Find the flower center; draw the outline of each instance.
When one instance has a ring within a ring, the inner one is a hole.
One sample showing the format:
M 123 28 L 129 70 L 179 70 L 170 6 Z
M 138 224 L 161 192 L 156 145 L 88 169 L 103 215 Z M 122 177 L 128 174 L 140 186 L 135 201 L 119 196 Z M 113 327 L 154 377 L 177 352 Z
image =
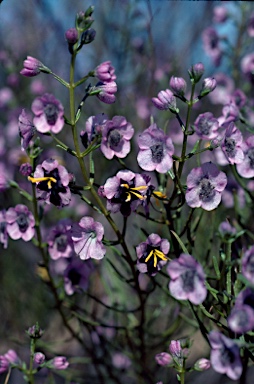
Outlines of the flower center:
M 148 262 L 153 256 L 154 260 L 154 268 L 156 268 L 158 262 L 158 258 L 165 261 L 167 260 L 167 258 L 163 252 L 158 250 L 159 249 L 152 249 L 148 255 L 145 260 L 145 262 Z
M 199 128 L 202 134 L 205 135 L 209 135 L 212 124 L 209 120 L 206 119 L 208 118 L 202 118 L 199 123 Z
M 58 109 L 56 105 L 52 103 L 48 103 L 44 108 L 44 113 L 45 113 L 48 124 L 54 126 L 56 122 L 58 117 Z
M 28 175 L 28 180 L 32 182 L 32 183 L 36 183 L 44 181 L 48 181 L 47 182 L 48 189 L 51 189 L 52 187 L 52 182 L 56 183 L 58 181 L 55 178 L 51 177 L 44 177 L 36 178 L 29 176 Z
M 225 141 L 225 150 L 228 156 L 234 156 L 235 154 L 235 149 L 236 143 L 234 139 L 230 138 L 226 138 Z
M 72 285 L 77 286 L 79 285 L 81 279 L 81 275 L 80 274 L 77 270 L 73 268 L 74 269 L 71 269 L 68 273 L 68 279 L 71 281 Z
M 150 147 L 152 154 L 152 158 L 153 162 L 158 163 L 160 163 L 162 161 L 163 157 L 163 145 L 161 144 L 155 144 Z
M 195 270 L 188 270 L 182 274 L 181 277 L 183 284 L 183 288 L 185 292 L 192 292 L 194 289 L 194 278 L 196 274 Z
M 210 180 L 209 180 L 205 177 L 200 181 L 199 186 L 200 186 L 199 197 L 202 201 L 211 199 L 214 195 L 215 194 L 214 190 L 214 186 L 211 184 Z
M 124 183 L 120 185 L 123 189 L 124 187 L 124 192 L 127 196 L 125 200 L 125 202 L 127 202 L 131 201 L 131 198 L 135 196 L 136 197 L 141 200 L 145 200 L 146 198 L 146 196 L 144 196 L 138 191 L 146 191 L 148 187 L 147 186 L 131 187 L 126 183 Z
M 252 148 L 248 150 L 247 155 L 249 159 L 250 167 L 253 168 L 254 168 L 254 148 Z
M 110 147 L 117 147 L 119 144 L 122 138 L 122 136 L 117 129 L 112 129 L 114 130 L 109 131 L 108 138 L 108 142 Z
M 66 250 L 67 244 L 68 243 L 67 240 L 67 236 L 63 234 L 62 234 L 58 236 L 57 236 L 55 241 L 56 241 L 57 250 L 60 252 L 64 252 Z
M 26 232 L 27 229 L 29 225 L 29 223 L 27 215 L 24 213 L 20 213 L 17 218 L 17 220 L 16 220 L 20 230 L 22 233 Z
M 224 347 L 221 351 L 221 363 L 224 365 L 228 365 L 229 363 L 232 364 L 235 360 L 235 356 L 234 354 L 230 349 L 225 346 Z

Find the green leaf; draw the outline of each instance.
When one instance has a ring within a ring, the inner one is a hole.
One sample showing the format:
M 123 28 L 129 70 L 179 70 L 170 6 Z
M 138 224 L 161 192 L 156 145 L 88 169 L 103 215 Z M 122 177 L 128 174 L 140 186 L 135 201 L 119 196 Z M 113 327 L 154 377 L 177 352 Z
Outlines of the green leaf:
M 179 237 L 175 232 L 171 230 L 170 232 L 174 235 L 181 247 L 184 253 L 189 254 L 188 250 L 187 249 Z

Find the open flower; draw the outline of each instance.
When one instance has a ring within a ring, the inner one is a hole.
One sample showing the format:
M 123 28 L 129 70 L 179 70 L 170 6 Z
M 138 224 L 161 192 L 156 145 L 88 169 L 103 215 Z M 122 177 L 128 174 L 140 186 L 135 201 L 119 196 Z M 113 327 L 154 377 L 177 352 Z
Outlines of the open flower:
M 205 286 L 205 275 L 202 267 L 191 255 L 187 254 L 181 254 L 179 258 L 173 260 L 169 263 L 167 267 L 167 271 L 171 279 L 169 285 L 169 289 L 172 296 L 178 300 L 190 300 L 192 303 L 197 305 L 202 303 L 205 299 L 207 294 L 207 290 Z
M 69 262 L 67 267 L 64 272 L 64 288 L 67 295 L 72 295 L 76 291 L 81 289 L 83 290 L 87 289 L 89 283 L 89 279 L 90 275 L 94 268 L 91 260 L 89 259 L 85 261 L 85 262 L 75 255 Z
M 115 69 L 111 64 L 111 62 L 110 61 L 106 61 L 97 66 L 95 70 L 95 75 L 100 81 L 105 82 L 109 82 L 114 81 L 116 80 Z
M 50 73 L 51 71 L 43 64 L 37 59 L 30 56 L 29 55 L 23 63 L 24 68 L 20 71 L 20 74 L 27 77 L 32 77 L 37 76 L 41 72 Z
M 130 215 L 132 211 L 135 211 L 138 206 L 146 199 L 146 192 L 148 188 L 146 181 L 143 175 L 133 173 L 132 171 L 124 170 L 118 172 L 116 176 L 108 179 L 105 184 L 100 190 L 100 194 L 108 199 L 107 204 L 107 209 L 112 212 L 115 213 L 120 211 L 126 217 Z
M 229 163 L 232 164 L 240 164 L 242 161 L 243 163 L 244 155 L 242 148 L 242 143 L 243 139 L 240 130 L 238 130 L 234 124 L 235 123 L 230 123 L 226 129 L 224 139 L 222 143 L 221 148 Z
M 137 265 L 138 270 L 142 273 L 147 273 L 152 276 L 156 275 L 156 274 L 167 262 L 167 258 L 166 256 L 169 251 L 170 245 L 167 239 L 162 239 L 158 234 L 152 234 L 148 236 L 145 242 L 140 243 L 136 248 L 137 258 L 138 256 Z
M 228 338 L 219 332 L 215 331 L 211 331 L 208 337 L 211 345 L 211 354 L 210 358 L 211 364 L 214 370 L 219 373 L 225 374 L 233 380 L 239 379 L 242 373 L 242 369 L 243 369 L 240 356 L 239 349 L 236 343 L 232 339 Z
M 32 213 L 28 209 L 25 205 L 19 204 L 14 208 L 9 208 L 6 212 L 6 222 L 7 224 L 6 229 L 10 237 L 15 240 L 22 238 L 25 241 L 30 241 L 34 235 L 35 231 L 34 229 L 35 223 L 34 217 Z
M 85 148 L 86 148 L 91 144 L 93 140 L 101 134 L 103 126 L 104 126 L 108 119 L 107 115 L 103 113 L 102 113 L 95 116 L 90 116 L 86 122 L 86 129 L 80 132 L 81 141 Z
M 254 135 L 250 135 L 246 140 L 242 142 L 242 148 L 244 156 L 243 160 L 242 162 L 237 164 L 237 170 L 240 175 L 245 178 L 250 178 L 254 177 Z
M 46 93 L 42 96 L 36 98 L 33 102 L 31 108 L 35 116 L 33 122 L 38 132 L 42 133 L 51 132 L 55 134 L 59 133 L 62 129 L 64 125 L 64 109 L 60 101 L 59 101 L 51 94 Z
M 254 329 L 254 289 L 248 288 L 240 292 L 236 299 L 235 304 L 227 320 L 229 328 L 236 333 L 241 334 L 245 333 Z
M 68 205 L 71 199 L 71 194 L 70 190 L 68 186 L 70 180 L 68 172 L 63 166 L 58 164 L 57 160 L 51 158 L 46 160 L 40 165 L 36 167 L 33 177 L 29 176 L 28 178 L 32 183 L 36 183 L 37 196 L 38 200 L 42 200 L 49 204 L 50 203 L 58 207 L 62 207 Z
M 221 192 L 225 189 L 227 182 L 227 178 L 225 173 L 218 170 L 216 166 L 210 162 L 206 162 L 200 167 L 192 169 L 190 173 L 187 178 L 187 184 L 186 201 L 189 206 L 193 208 L 197 207 L 201 207 L 208 211 L 215 209 L 219 204 L 221 200 Z
M 152 98 L 152 101 L 155 107 L 160 110 L 171 110 L 172 112 L 176 112 L 177 108 L 176 107 L 176 98 L 173 93 L 173 92 L 168 89 L 167 89 L 159 92 L 157 97 Z
M 96 84 L 95 91 L 100 91 L 97 95 L 98 99 L 103 102 L 107 104 L 111 104 L 115 102 L 116 99 L 115 94 L 117 91 L 117 85 L 115 81 L 112 81 L 108 82 L 100 82 Z
M 101 150 L 104 155 L 107 159 L 111 159 L 115 156 L 121 158 L 125 158 L 130 151 L 130 140 L 134 134 L 134 130 L 131 124 L 122 116 L 114 116 L 112 120 L 106 121 L 104 127 L 103 125 L 102 133 Z
M 49 254 L 52 259 L 52 260 L 56 260 L 62 257 L 68 258 L 71 257 L 74 252 L 73 243 L 71 237 L 70 228 L 71 230 L 71 224 L 66 221 L 60 221 L 55 227 L 51 229 L 47 240 L 48 244 L 48 248 Z
M 218 136 L 218 132 L 219 124 L 218 120 L 214 118 L 213 114 L 209 112 L 205 112 L 207 113 L 200 114 L 197 118 L 194 123 L 195 131 L 200 138 L 203 139 L 207 139 L 209 140 L 214 139 Z
M 21 144 L 22 150 L 26 150 L 28 147 L 36 131 L 35 127 L 34 126 L 31 122 L 27 113 L 26 114 L 24 108 L 19 116 L 18 122 L 19 130 L 19 134 L 21 138 Z
M 142 133 L 138 138 L 138 145 L 140 149 L 137 158 L 138 163 L 141 168 L 147 171 L 151 171 L 155 170 L 160 173 L 165 173 L 172 168 L 173 161 L 172 156 L 174 152 L 174 147 L 171 139 L 155 124 L 153 124 Z
M 75 253 L 83 260 L 86 260 L 90 258 L 98 259 L 102 259 L 106 253 L 106 249 L 102 243 L 104 233 L 104 229 L 101 223 L 97 222 L 91 217 L 82 217 L 78 224 L 76 222 L 72 227 L 72 231 L 71 236 L 73 241 Z

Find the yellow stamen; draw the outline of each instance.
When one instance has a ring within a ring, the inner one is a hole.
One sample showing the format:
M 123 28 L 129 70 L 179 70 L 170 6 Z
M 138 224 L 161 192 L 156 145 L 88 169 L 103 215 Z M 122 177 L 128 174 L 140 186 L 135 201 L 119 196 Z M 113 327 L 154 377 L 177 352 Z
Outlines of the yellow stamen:
M 158 198 L 162 199 L 166 199 L 168 197 L 166 195 L 159 191 L 153 191 L 153 195 Z
M 167 258 L 162 251 L 160 251 L 156 249 L 153 250 L 152 249 L 147 257 L 146 256 L 145 262 L 149 261 L 149 260 L 153 255 L 154 259 L 154 267 L 156 268 L 158 261 L 157 257 L 158 258 L 159 258 L 165 261 L 167 260 Z
M 146 191 L 148 187 L 146 186 L 140 186 L 138 187 L 134 187 L 129 189 L 134 190 L 141 191 L 139 190 L 143 191 Z
M 131 193 L 137 197 L 138 199 L 142 200 L 146 199 L 146 196 L 144 196 L 139 193 L 135 192 L 131 189 L 130 192 Z
M 129 189 L 129 185 L 127 184 L 122 184 L 119 186 L 127 188 L 128 189 Z
M 127 197 L 125 201 L 125 202 L 129 202 L 131 199 L 131 193 L 127 192 Z
M 145 260 L 146 263 L 149 259 L 150 259 L 154 252 L 154 250 L 151 250 L 149 254 Z
M 36 178 L 29 176 L 28 175 L 28 180 L 32 182 L 33 183 L 35 183 L 43 181 L 48 181 L 47 184 L 48 188 L 50 189 L 52 188 L 52 184 L 51 184 L 52 182 L 56 183 L 58 181 L 55 178 L 51 177 L 44 177 Z

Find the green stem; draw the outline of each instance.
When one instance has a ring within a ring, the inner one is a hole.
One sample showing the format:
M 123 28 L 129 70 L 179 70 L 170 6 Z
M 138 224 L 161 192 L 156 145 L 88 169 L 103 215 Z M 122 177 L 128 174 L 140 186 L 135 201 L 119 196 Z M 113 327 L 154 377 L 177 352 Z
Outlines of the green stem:
M 231 264 L 231 242 L 227 242 L 226 245 L 226 262 L 227 266 L 226 281 L 226 289 L 229 295 L 231 295 Z
M 31 338 L 30 351 L 30 355 L 29 372 L 28 376 L 29 378 L 29 384 L 34 384 L 34 378 L 33 365 L 33 361 L 34 357 L 35 349 L 36 342 L 34 338 Z
M 185 383 L 185 371 L 182 372 L 181 371 L 179 377 L 180 375 L 180 383 L 183 384 Z

